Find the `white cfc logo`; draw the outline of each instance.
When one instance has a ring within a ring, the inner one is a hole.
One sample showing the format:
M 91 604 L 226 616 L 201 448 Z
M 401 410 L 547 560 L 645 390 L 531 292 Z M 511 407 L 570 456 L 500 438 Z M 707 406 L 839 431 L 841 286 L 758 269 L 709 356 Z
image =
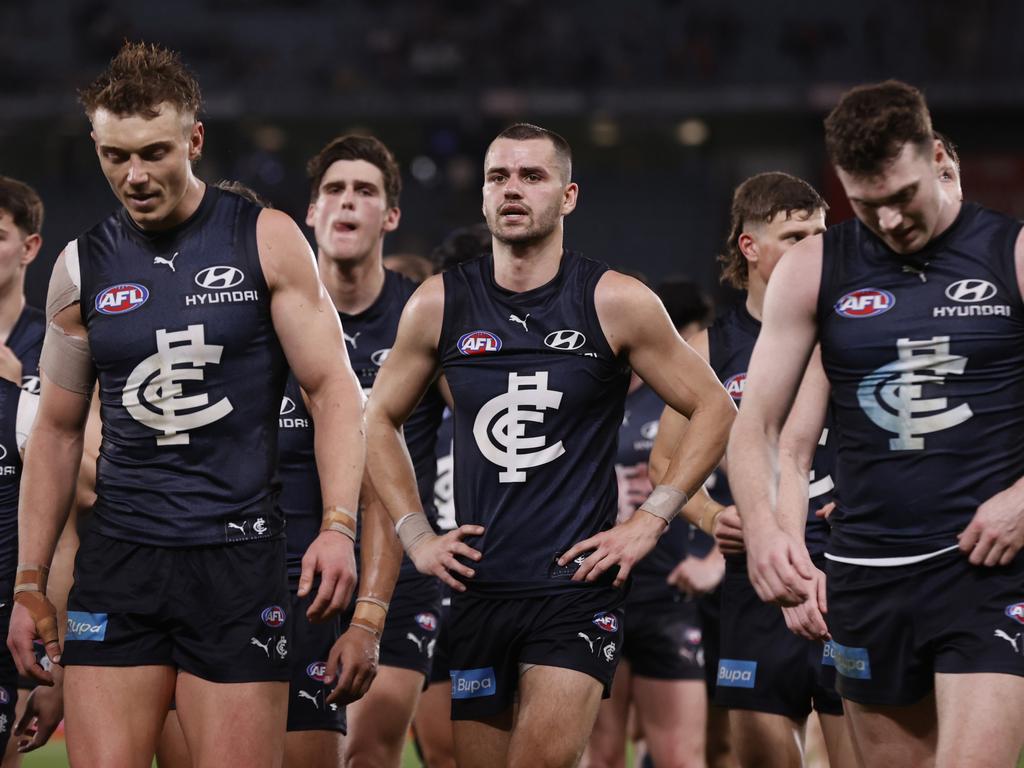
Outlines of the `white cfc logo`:
M 965 357 L 949 354 L 950 336 L 938 336 L 930 339 L 914 340 L 903 338 L 897 342 L 898 359 L 876 370 L 864 378 L 858 387 L 858 400 L 862 409 L 874 423 L 898 436 L 889 440 L 891 450 L 922 450 L 925 446 L 923 438 L 919 436 L 951 428 L 966 422 L 974 415 L 970 407 L 966 402 L 950 409 L 946 398 L 922 398 L 922 389 L 925 384 L 942 385 L 948 375 L 962 375 L 968 361 Z
M 204 381 L 203 369 L 207 364 L 219 364 L 223 346 L 205 344 L 203 325 L 189 325 L 185 331 L 170 332 L 162 329 L 156 332 L 157 352 L 139 363 L 127 379 L 121 402 L 135 420 L 163 434 L 156 438 L 158 445 L 189 445 L 188 431 L 209 425 L 223 418 L 233 411 L 233 406 L 226 397 L 211 405 L 207 394 L 182 396 L 182 381 Z
M 501 483 L 525 482 L 527 478 L 525 470 L 549 463 L 566 452 L 561 441 L 545 448 L 545 436 L 525 437 L 526 423 L 544 423 L 544 410 L 559 408 L 563 393 L 547 389 L 548 372 L 539 372 L 533 375 L 509 374 L 508 393 L 495 397 L 483 405 L 475 419 L 473 431 L 478 447 L 486 459 L 505 469 L 497 475 Z
M 810 473 L 809 480 L 810 481 L 808 494 L 809 498 L 813 499 L 831 491 L 834 487 L 834 481 L 828 473 L 822 478 L 816 478 L 816 472 L 812 469 Z M 823 431 L 818 442 L 819 446 L 824 447 L 827 443 L 829 429 L 826 426 Z

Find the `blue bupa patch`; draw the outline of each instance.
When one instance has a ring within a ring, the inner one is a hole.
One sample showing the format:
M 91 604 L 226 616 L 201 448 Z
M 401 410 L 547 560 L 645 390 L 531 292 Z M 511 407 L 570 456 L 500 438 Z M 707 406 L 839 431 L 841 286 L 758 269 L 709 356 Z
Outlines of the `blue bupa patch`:
M 67 626 L 66 639 L 81 641 L 104 641 L 106 632 L 108 615 L 104 613 L 91 613 L 76 611 L 67 611 Z
M 468 699 L 496 695 L 496 680 L 493 667 L 464 670 L 451 670 L 450 674 L 452 682 L 452 699 Z
M 753 661 L 726 659 L 720 659 L 717 678 L 717 685 L 727 687 L 753 688 L 755 686 L 757 662 Z
M 832 662 L 837 672 L 847 678 L 864 679 L 871 679 L 871 672 L 868 649 L 858 647 L 847 647 L 831 641 L 831 652 Z M 828 645 L 825 652 L 828 653 Z

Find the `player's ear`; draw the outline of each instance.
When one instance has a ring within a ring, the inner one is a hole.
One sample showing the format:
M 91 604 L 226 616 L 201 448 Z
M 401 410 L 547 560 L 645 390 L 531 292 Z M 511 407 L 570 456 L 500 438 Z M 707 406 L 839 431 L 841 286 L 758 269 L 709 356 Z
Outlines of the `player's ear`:
M 204 143 L 205 131 L 204 124 L 200 121 L 196 120 L 191 127 L 189 134 L 189 160 L 194 162 L 200 157 Z
M 758 248 L 756 240 L 748 233 L 744 232 L 738 237 L 737 245 L 742 255 L 750 262 L 757 262 L 758 258 Z
M 42 239 L 40 234 L 36 233 L 27 236 L 24 241 L 24 250 L 20 259 L 21 266 L 26 267 L 36 258 L 41 247 Z
M 576 183 L 571 182 L 565 187 L 562 206 L 562 216 L 567 215 L 575 209 L 577 203 L 579 192 L 579 188 Z
M 314 227 L 315 225 L 314 215 L 316 202 L 314 201 L 308 205 L 307 211 L 307 215 L 305 221 L 306 225 L 310 227 Z
M 395 231 L 398 227 L 401 215 L 401 210 L 397 207 L 388 208 L 382 228 L 384 232 L 390 232 Z

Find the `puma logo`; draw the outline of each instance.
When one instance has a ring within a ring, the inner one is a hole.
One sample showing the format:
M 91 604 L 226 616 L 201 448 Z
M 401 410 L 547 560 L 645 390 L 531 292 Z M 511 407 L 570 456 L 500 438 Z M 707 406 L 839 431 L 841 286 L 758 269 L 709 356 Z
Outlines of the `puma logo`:
M 1020 653 L 1023 651 L 1018 646 L 1018 641 L 1021 639 L 1022 633 L 1017 633 L 1012 637 L 1004 631 L 996 629 L 994 633 L 994 636 L 1005 640 L 1011 644 L 1015 652 Z
M 351 336 L 343 331 L 343 335 L 346 342 L 350 344 L 353 350 L 357 349 L 357 339 L 361 332 L 357 332 Z
M 580 632 L 576 635 L 585 640 L 593 654 L 594 649 L 593 644 L 594 641 L 589 638 L 589 636 L 584 633 Z
M 261 643 L 257 638 L 253 637 L 251 639 L 251 645 L 257 646 L 264 650 L 266 654 L 268 659 L 270 655 L 269 648 L 272 638 L 268 638 L 267 643 Z
M 509 321 L 521 324 L 526 332 L 528 332 L 527 321 L 530 316 L 528 312 L 525 317 L 521 319 L 514 314 L 510 314 Z
M 244 521 L 240 524 L 228 522 L 227 525 L 228 528 L 233 528 L 238 530 L 240 535 L 245 535 L 245 527 L 248 521 Z
M 411 633 L 407 633 L 407 638 L 415 644 L 420 652 L 422 653 L 423 649 L 422 644 L 422 638 L 418 638 L 418 637 Z
M 174 260 L 178 256 L 179 252 L 176 251 L 169 259 L 159 256 L 154 257 L 153 264 L 158 265 L 162 264 L 170 267 L 171 271 L 175 272 Z
M 298 692 L 298 697 L 301 699 L 306 699 L 310 701 L 315 708 L 319 710 L 319 703 L 318 699 L 322 691 L 317 691 L 315 694 L 311 695 L 306 691 L 300 689 Z

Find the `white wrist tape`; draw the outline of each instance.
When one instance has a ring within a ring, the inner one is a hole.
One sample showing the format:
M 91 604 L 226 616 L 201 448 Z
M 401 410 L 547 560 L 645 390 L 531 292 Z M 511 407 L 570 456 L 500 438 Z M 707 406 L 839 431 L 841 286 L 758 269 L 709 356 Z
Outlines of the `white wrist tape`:
M 405 551 L 411 556 L 415 548 L 436 535 L 425 514 L 421 512 L 414 512 L 403 516 L 396 525 L 395 529 Z
M 689 500 L 686 493 L 668 485 L 658 485 L 643 504 L 640 509 L 664 520 L 667 525 L 676 517 Z

